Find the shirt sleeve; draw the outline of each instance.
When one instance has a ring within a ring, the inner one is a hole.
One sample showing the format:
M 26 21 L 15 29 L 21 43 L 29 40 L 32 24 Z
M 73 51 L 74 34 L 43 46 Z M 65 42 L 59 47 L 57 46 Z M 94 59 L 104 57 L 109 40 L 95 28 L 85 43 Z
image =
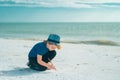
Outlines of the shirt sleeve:
M 38 55 L 42 55 L 46 54 L 48 50 L 44 44 L 42 44 L 38 46 L 37 49 L 37 53 Z

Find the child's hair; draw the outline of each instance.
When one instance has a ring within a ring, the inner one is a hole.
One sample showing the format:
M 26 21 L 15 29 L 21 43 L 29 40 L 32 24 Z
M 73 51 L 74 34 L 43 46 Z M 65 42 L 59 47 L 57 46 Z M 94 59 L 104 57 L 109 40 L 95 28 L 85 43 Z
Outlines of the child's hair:
M 62 48 L 61 45 L 57 45 L 57 49 L 60 50 Z
M 46 44 L 48 42 L 45 40 L 42 41 Z

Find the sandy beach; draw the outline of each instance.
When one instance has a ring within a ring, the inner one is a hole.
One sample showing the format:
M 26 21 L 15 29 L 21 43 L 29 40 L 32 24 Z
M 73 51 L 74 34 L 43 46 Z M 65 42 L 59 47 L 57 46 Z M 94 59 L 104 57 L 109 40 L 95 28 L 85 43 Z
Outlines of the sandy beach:
M 21 40 L 13 39 L 15 40 L 9 39 L 0 39 L 0 57 L 1 55 L 0 62 L 0 80 L 120 80 L 120 46 L 97 45 L 87 44 L 77 44 L 65 43 L 61 43 L 62 47 L 62 49 L 61 50 L 57 50 L 57 55 L 53 61 L 53 62 L 57 69 L 57 71 L 51 70 L 49 70 L 42 72 L 32 70 L 27 67 L 26 64 L 28 60 L 27 58 L 29 51 L 33 45 L 40 41 L 26 40 Z

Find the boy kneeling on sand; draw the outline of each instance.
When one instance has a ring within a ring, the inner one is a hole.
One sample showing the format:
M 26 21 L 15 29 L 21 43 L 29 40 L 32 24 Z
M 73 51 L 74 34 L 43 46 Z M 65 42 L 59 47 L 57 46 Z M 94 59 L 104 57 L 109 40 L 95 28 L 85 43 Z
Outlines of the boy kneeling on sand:
M 59 46 L 60 42 L 60 36 L 56 34 L 50 34 L 47 40 L 46 40 L 42 42 L 38 43 L 35 45 L 33 47 L 30 51 L 28 55 L 28 59 L 29 61 L 27 65 L 32 69 L 40 71 L 44 71 L 48 69 L 52 69 L 56 70 L 55 66 L 52 64 L 48 64 L 52 62 L 51 61 L 56 55 L 56 51 L 55 50 L 56 48 L 60 49 L 60 44 Z

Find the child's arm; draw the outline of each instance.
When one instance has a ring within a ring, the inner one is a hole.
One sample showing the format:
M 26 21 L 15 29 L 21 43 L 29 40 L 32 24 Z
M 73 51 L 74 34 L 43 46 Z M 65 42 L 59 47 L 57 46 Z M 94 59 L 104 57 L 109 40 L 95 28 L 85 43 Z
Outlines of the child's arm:
M 56 68 L 54 66 L 47 63 L 43 61 L 42 60 L 42 56 L 41 55 L 37 55 L 37 62 L 41 65 L 47 67 L 48 69 L 52 69 L 56 70 Z

